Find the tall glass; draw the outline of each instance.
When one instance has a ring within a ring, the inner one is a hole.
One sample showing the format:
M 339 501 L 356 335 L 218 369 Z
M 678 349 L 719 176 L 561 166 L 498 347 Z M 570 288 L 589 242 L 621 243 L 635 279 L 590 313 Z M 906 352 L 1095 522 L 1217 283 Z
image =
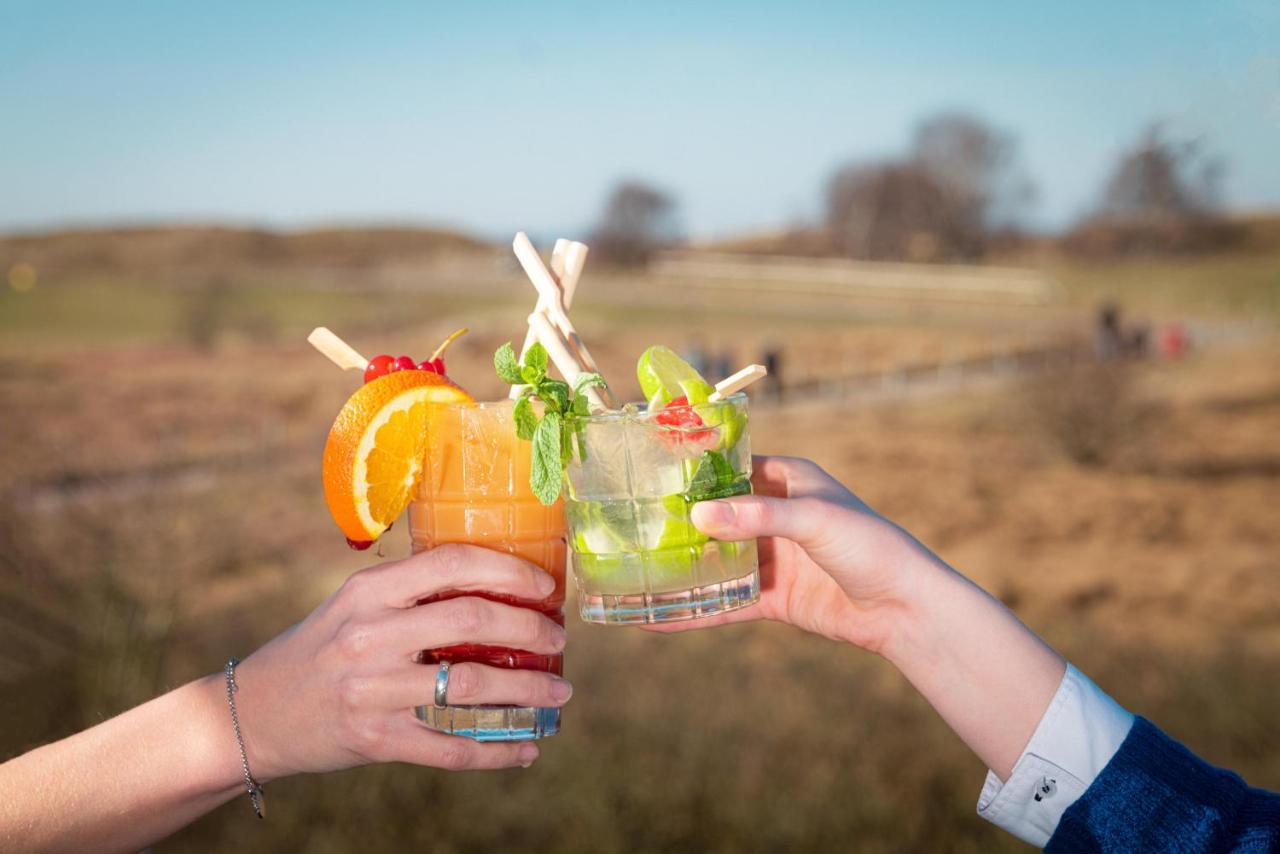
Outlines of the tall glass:
M 434 405 L 428 417 L 429 440 L 419 489 L 408 511 L 414 553 L 446 543 L 468 543 L 517 555 L 539 566 L 556 578 L 556 588 L 552 596 L 541 602 L 520 601 L 496 594 L 444 592 L 418 604 L 471 594 L 535 610 L 564 625 L 566 555 L 564 514 L 561 502 L 546 508 L 530 490 L 531 445 L 515 436 L 511 401 L 495 403 Z M 554 734 L 559 731 L 560 709 L 510 706 L 422 706 L 416 708 L 417 717 L 434 729 L 483 741 L 527 740 Z M 476 662 L 500 668 L 536 670 L 562 675 L 563 657 L 494 646 L 468 644 L 423 651 L 423 663 Z
M 582 620 L 593 623 L 638 624 L 694 619 L 742 608 L 760 600 L 756 541 L 724 542 L 708 538 L 691 525 L 690 508 L 698 501 L 750 492 L 751 461 L 746 398 L 741 392 L 719 403 L 669 408 L 650 413 L 636 408 L 582 419 L 568 472 L 565 513 L 568 520 L 570 553 Z

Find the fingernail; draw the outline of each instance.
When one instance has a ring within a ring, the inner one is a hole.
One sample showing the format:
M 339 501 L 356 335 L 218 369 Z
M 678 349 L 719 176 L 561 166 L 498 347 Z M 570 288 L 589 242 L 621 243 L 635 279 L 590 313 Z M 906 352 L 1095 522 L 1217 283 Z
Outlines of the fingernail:
M 555 701 L 562 703 L 566 702 L 572 695 L 573 691 L 572 685 L 566 680 L 559 677 L 555 677 L 552 682 L 551 693 Z
M 537 747 L 530 744 L 521 746 L 518 752 L 517 757 L 522 768 L 529 768 L 538 757 L 539 751 Z
M 555 580 L 549 573 L 541 572 L 538 584 L 540 591 L 544 597 L 549 596 L 555 592 L 556 586 Z
M 565 629 L 558 625 L 552 626 L 551 637 L 551 641 L 553 646 L 556 650 L 560 650 L 564 648 L 567 641 L 567 637 Z
M 700 529 L 728 527 L 736 520 L 736 511 L 731 503 L 716 500 L 699 502 L 692 507 L 691 518 L 695 526 Z

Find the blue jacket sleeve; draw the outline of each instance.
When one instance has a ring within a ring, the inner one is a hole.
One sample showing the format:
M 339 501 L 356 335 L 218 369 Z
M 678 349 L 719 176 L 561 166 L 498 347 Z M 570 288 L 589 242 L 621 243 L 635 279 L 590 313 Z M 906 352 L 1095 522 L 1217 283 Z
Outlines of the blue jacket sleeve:
M 1236 774 L 1207 764 L 1142 717 L 1136 717 L 1131 731 L 1115 755 L 1080 798 L 1063 815 L 1045 850 L 1054 852 L 1280 852 L 1280 795 L 1250 787 Z

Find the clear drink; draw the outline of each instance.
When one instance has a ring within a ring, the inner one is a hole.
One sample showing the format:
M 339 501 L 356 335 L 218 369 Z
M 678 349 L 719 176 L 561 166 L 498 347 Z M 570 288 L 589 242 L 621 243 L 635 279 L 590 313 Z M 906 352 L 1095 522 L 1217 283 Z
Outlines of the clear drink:
M 565 526 L 562 503 L 544 507 L 530 491 L 531 444 L 518 439 L 513 426 L 511 402 L 432 406 L 428 419 L 429 438 L 419 490 L 409 509 L 410 530 L 415 553 L 445 543 L 468 543 L 515 554 L 543 568 L 557 580 L 554 595 L 541 602 L 516 601 L 497 596 L 486 597 L 539 611 L 563 625 L 566 563 Z M 502 706 L 452 706 L 442 709 L 425 704 L 416 708 L 417 716 L 431 728 L 484 741 L 526 740 L 554 734 L 559 731 L 560 709 Z M 470 644 L 423 651 L 423 663 L 476 662 L 498 667 L 563 673 L 563 655 L 543 655 L 509 648 Z M 477 594 L 443 593 L 424 602 Z
M 718 403 L 670 407 L 652 413 L 631 409 L 580 420 L 572 458 L 568 464 L 565 512 L 569 526 L 569 544 L 581 618 L 592 623 L 636 624 L 693 619 L 745 607 L 760 599 L 756 541 L 722 542 L 703 536 L 690 522 L 690 508 L 698 501 L 750 492 L 751 459 L 745 394 L 738 394 Z

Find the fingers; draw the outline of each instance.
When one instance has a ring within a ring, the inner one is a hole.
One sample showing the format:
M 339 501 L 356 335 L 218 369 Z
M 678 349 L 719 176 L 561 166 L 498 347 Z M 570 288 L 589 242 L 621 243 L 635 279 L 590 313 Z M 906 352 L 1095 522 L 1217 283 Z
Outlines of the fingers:
M 555 580 L 546 572 L 515 556 L 467 544 L 445 544 L 402 560 L 365 569 L 352 576 L 344 587 L 344 593 L 361 604 L 397 608 L 409 608 L 420 600 L 445 591 L 487 591 L 529 601 L 541 601 L 555 591 Z
M 448 676 L 446 700 L 449 705 L 511 705 L 544 708 L 563 706 L 572 695 L 572 687 L 568 681 L 554 674 L 538 671 L 498 668 L 471 662 L 461 662 L 451 665 Z M 419 664 L 405 664 L 385 676 L 377 678 L 367 690 L 371 701 L 385 708 L 408 708 L 433 702 L 435 680 L 439 667 Z
M 392 734 L 392 759 L 420 765 L 453 770 L 471 770 L 528 767 L 540 756 L 538 746 L 530 742 L 516 743 L 479 743 L 463 737 L 434 732 L 406 714 Z
M 776 536 L 789 539 L 808 549 L 825 542 L 830 533 L 836 508 L 826 501 L 816 498 L 780 498 L 756 495 L 748 495 L 727 499 L 700 502 L 692 507 L 691 518 L 697 529 L 710 536 L 722 540 L 745 540 L 768 536 Z
M 826 494 L 836 490 L 844 492 L 844 488 L 824 470 L 811 460 L 794 457 L 756 455 L 752 459 L 753 473 L 752 481 L 754 490 L 757 494 L 775 497 L 794 497 L 813 494 Z
M 380 620 L 369 629 L 376 635 L 376 645 L 399 656 L 412 655 L 421 650 L 466 643 L 502 646 L 543 654 L 557 653 L 564 649 L 566 637 L 564 628 L 537 611 L 494 602 L 476 597 L 465 596 L 398 611 Z

